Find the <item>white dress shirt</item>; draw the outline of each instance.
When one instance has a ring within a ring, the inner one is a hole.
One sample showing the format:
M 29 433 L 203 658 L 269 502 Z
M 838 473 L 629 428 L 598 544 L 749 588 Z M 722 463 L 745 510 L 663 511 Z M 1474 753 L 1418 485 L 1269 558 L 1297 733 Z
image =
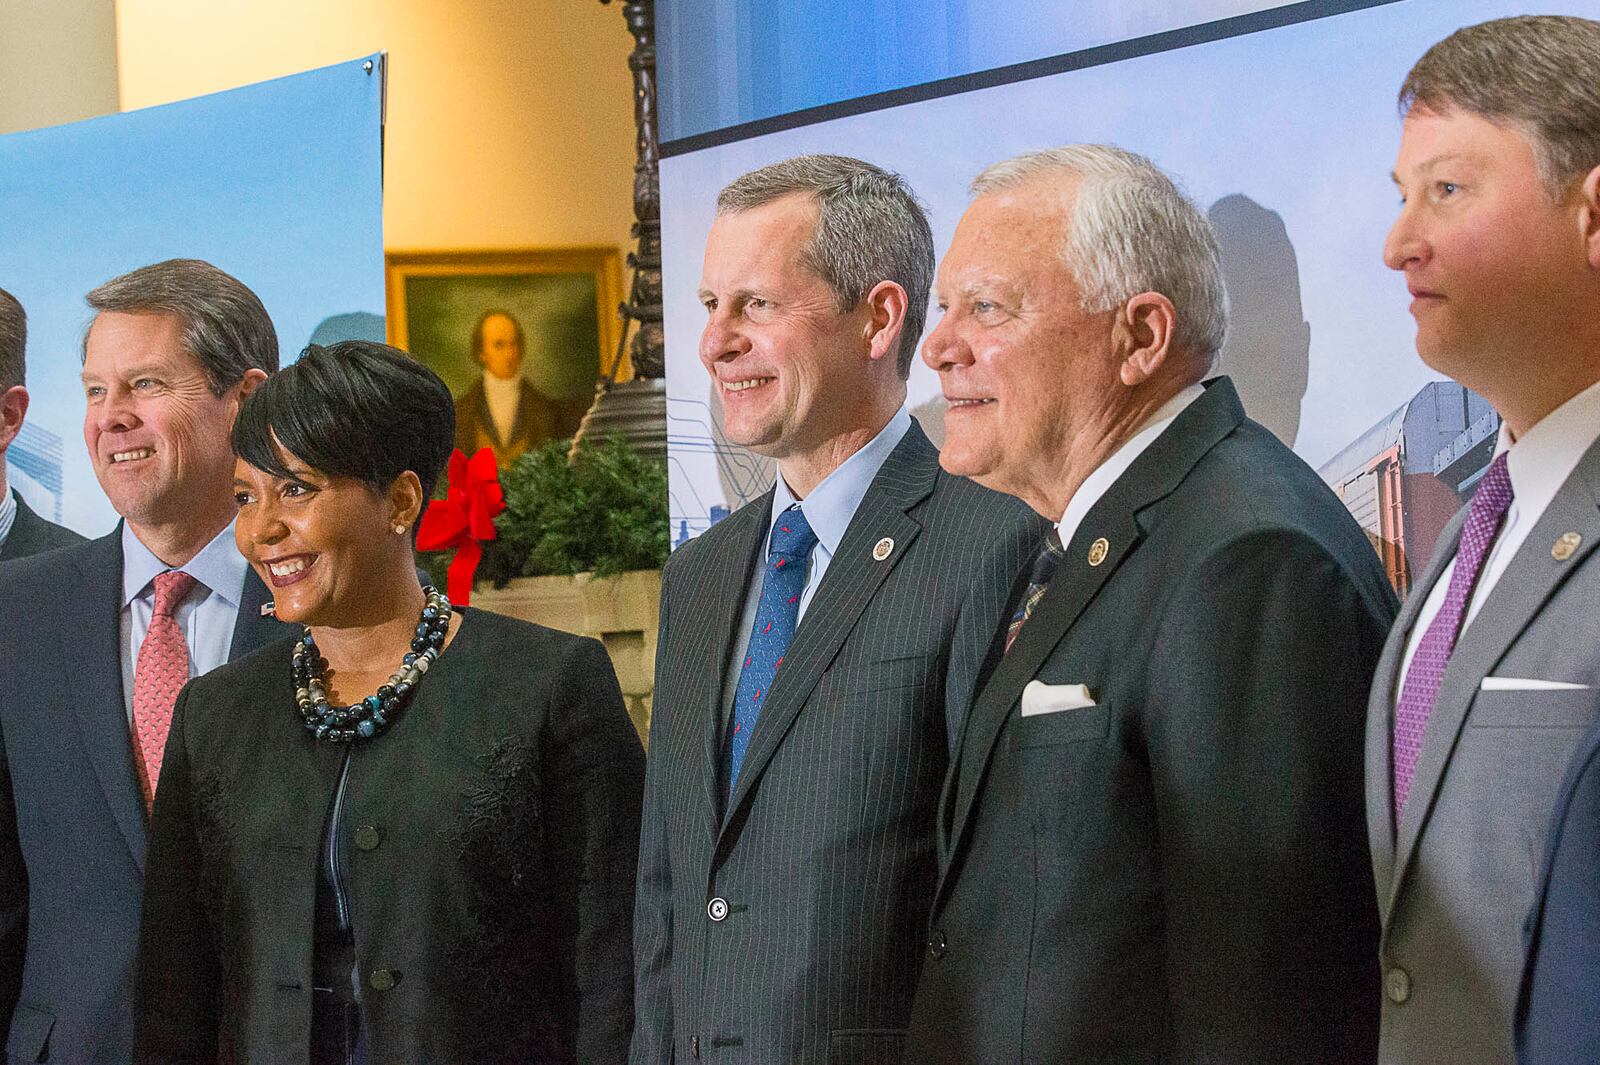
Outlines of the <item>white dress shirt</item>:
M 1090 510 L 1133 463 L 1172 423 L 1187 407 L 1204 394 L 1204 387 L 1197 384 L 1185 388 L 1152 413 L 1133 435 L 1087 477 L 1069 500 L 1062 519 L 1055 525 L 1063 547 L 1067 546 Z
M 1532 426 L 1520 439 L 1513 441 L 1506 425 L 1502 422 L 1494 455 L 1505 453 L 1514 498 L 1485 560 L 1462 623 L 1462 633 L 1469 626 L 1517 552 L 1586 451 L 1600 438 L 1600 382 L 1582 391 Z M 1443 606 L 1455 568 L 1453 557 L 1429 592 L 1409 634 L 1404 659 L 1391 697 L 1397 701 L 1420 640 Z
M 177 567 L 196 579 L 196 585 L 174 611 L 174 618 L 184 635 L 189 657 L 191 679 L 227 663 L 248 567 L 235 545 L 232 522 L 184 566 L 169 567 L 150 551 L 124 522 L 122 527 L 123 575 L 120 646 L 125 708 L 131 724 L 137 657 L 153 616 L 155 576 Z
M 486 371 L 482 376 L 488 409 L 498 438 L 502 442 L 508 442 L 516 425 L 519 408 L 522 377 L 502 378 Z

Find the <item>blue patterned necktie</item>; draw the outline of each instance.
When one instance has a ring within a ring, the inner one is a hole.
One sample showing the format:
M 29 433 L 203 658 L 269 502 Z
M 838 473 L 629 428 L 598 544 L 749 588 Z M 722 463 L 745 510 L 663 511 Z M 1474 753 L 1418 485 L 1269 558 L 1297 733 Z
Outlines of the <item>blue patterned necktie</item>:
M 800 600 L 806 581 L 808 557 L 817 539 L 798 504 L 783 512 L 772 532 L 761 592 L 735 698 L 729 754 L 728 790 L 731 794 L 763 702 L 796 630 Z

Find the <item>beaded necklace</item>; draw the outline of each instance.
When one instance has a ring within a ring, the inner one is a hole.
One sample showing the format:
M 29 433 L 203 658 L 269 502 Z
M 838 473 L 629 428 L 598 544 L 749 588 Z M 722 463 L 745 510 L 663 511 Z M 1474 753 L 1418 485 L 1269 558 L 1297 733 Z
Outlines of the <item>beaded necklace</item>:
M 296 688 L 296 705 L 305 726 L 318 740 L 333 743 L 349 743 L 359 740 L 370 740 L 386 731 L 410 700 L 418 683 L 439 655 L 449 629 L 453 609 L 447 598 L 428 586 L 424 606 L 411 643 L 411 650 L 403 656 L 401 665 L 375 693 L 349 706 L 335 707 L 328 703 L 325 688 L 327 663 L 319 654 L 309 626 L 294 647 L 291 669 Z

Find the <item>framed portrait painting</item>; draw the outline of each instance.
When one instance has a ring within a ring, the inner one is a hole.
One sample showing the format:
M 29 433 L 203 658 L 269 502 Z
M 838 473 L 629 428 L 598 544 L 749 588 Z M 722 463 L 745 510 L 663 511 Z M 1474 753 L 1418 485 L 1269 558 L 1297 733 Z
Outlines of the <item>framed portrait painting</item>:
M 622 295 L 621 255 L 616 247 L 444 252 L 390 252 L 386 258 L 389 339 L 439 374 L 456 398 L 457 446 L 469 454 L 490 446 L 502 468 L 545 440 L 571 438 L 592 401 L 597 380 L 615 361 L 622 326 L 616 310 Z M 629 370 L 625 358 L 616 378 L 625 380 Z

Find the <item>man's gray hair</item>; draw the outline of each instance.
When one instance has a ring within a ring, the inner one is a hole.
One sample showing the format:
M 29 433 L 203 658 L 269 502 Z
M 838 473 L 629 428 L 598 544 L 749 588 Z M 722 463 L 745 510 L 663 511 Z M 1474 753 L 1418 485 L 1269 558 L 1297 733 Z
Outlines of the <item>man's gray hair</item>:
M 1062 255 L 1080 288 L 1082 309 L 1091 313 L 1110 311 L 1142 292 L 1157 292 L 1171 300 L 1177 312 L 1173 349 L 1214 361 L 1227 335 L 1228 307 L 1216 237 L 1209 221 L 1168 176 L 1145 157 L 1111 145 L 1078 144 L 1026 153 L 988 167 L 972 181 L 971 192 L 976 198 L 1052 177 L 1075 175 L 1079 180 Z
M 907 307 L 895 362 L 901 379 L 906 377 L 924 328 L 934 268 L 933 240 L 926 212 L 904 180 L 898 175 L 858 159 L 835 155 L 815 154 L 792 157 L 745 174 L 726 186 L 717 197 L 719 215 L 754 209 L 794 193 L 811 195 L 820 207 L 816 230 L 804 255 L 805 265 L 827 281 L 840 314 L 855 309 L 874 286 L 887 279 L 900 285 L 907 293 Z
M 1493 20 L 1460 29 L 1432 46 L 1410 70 L 1398 94 L 1402 115 L 1417 107 L 1442 115 L 1456 108 L 1516 130 L 1529 139 L 1548 195 L 1559 200 L 1573 183 L 1600 163 L 1600 21 L 1568 16 L 1520 16 Z
M 26 313 L 18 300 L 4 289 L 0 289 L 0 393 L 25 383 Z
M 201 365 L 211 391 L 220 397 L 239 382 L 250 368 L 274 374 L 279 366 L 278 340 L 271 320 L 256 294 L 235 278 L 207 262 L 193 259 L 172 259 L 139 268 L 107 281 L 86 295 L 87 304 L 97 312 L 140 313 L 165 312 L 178 316 L 183 323 L 183 344 Z M 83 342 L 87 354 L 87 333 Z

